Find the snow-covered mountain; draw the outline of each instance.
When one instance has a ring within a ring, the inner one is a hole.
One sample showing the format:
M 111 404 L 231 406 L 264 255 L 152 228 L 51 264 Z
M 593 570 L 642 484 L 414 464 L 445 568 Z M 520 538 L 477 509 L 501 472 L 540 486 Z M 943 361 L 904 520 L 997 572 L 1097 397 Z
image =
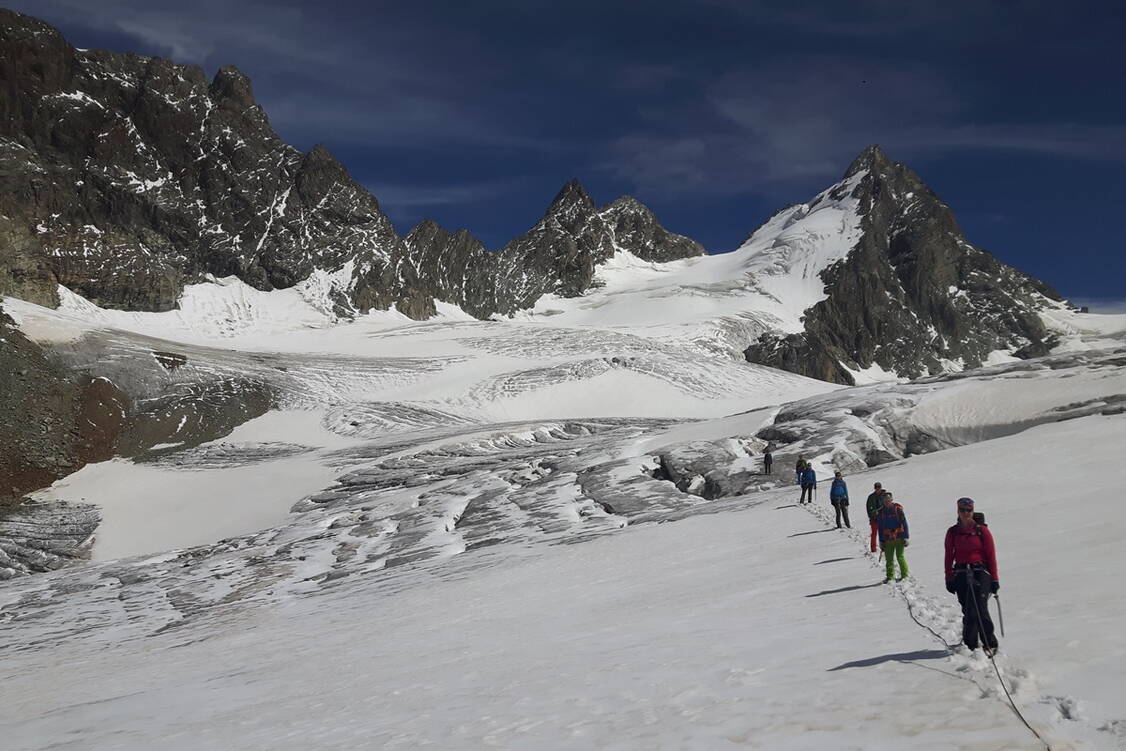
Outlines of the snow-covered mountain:
M 415 320 L 433 316 L 440 301 L 480 318 L 529 310 L 549 296 L 574 297 L 595 292 L 605 275 L 630 258 L 673 264 L 705 254 L 700 244 L 665 230 L 647 208 L 628 195 L 600 209 L 576 180 L 566 184 L 537 224 L 497 252 L 488 252 L 465 229 L 451 234 L 428 220 L 400 239 L 374 198 L 322 147 L 304 154 L 282 142 L 253 98 L 248 79 L 234 68 L 222 68 L 209 83 L 199 68 L 135 55 L 74 49 L 52 26 L 6 10 L 0 18 L 10 116 L 0 124 L 0 293 L 55 306 L 59 284 L 103 307 L 162 312 L 180 304 L 185 284 L 234 275 L 258 290 L 295 288 L 312 304 L 339 318 L 392 307 Z M 841 182 L 767 220 L 728 261 L 704 263 L 693 274 L 709 286 L 705 294 L 732 292 L 700 335 L 721 338 L 721 348 L 745 350 L 748 359 L 826 380 L 850 384 L 863 372 L 916 376 L 978 366 L 998 352 L 1026 356 L 1047 353 L 1055 341 L 1039 314 L 1059 306 L 1058 296 L 1046 285 L 1004 265 L 965 240 L 949 209 L 908 169 L 872 147 L 858 157 Z
M 705 255 L 703 247 L 688 238 L 666 231 L 647 207 L 627 195 L 602 208 L 598 207 L 576 179 L 565 184 L 538 223 L 496 253 L 489 252 L 465 230 L 450 234 L 432 221 L 421 222 L 406 237 L 408 251 L 405 262 L 436 300 L 452 304 L 481 319 L 496 314 L 510 315 L 531 307 L 546 294 L 577 298 L 595 285 L 595 271 L 621 251 L 656 263 Z
M 258 290 L 311 287 L 310 300 L 343 317 L 389 307 L 418 320 L 435 314 L 435 300 L 457 305 L 481 318 L 526 307 L 545 291 L 579 294 L 589 285 L 592 268 L 619 248 L 661 259 L 703 254 L 699 244 L 664 231 L 646 207 L 628 198 L 599 213 L 578 183 L 569 183 L 539 225 L 496 255 L 435 242 L 432 234 L 405 245 L 373 197 L 321 146 L 305 154 L 281 141 L 253 96 L 248 78 L 232 67 L 222 68 L 209 83 L 200 68 L 137 55 L 75 49 L 51 26 L 30 17 L 0 9 L 0 51 L 5 62 L 5 117 L 0 127 L 0 293 L 54 306 L 59 284 L 104 307 L 154 311 L 174 309 L 186 284 L 211 276 L 236 276 Z
M 853 383 L 855 371 L 876 367 L 906 378 L 976 367 L 999 355 L 1025 357 L 1047 354 L 1059 340 L 1042 315 L 1062 307 L 1059 295 L 1046 284 L 999 262 L 996 258 L 967 242 L 950 209 L 905 165 L 892 161 L 875 145 L 859 156 L 848 170 L 843 181 L 808 203 L 781 211 L 751 236 L 744 247 L 761 249 L 760 256 L 788 275 L 816 282 L 816 295 L 808 287 L 801 296 L 802 325 L 799 331 L 768 331 L 746 353 L 750 360 L 841 383 Z M 839 226 L 834 226 L 836 211 L 842 214 Z
M 0 291 L 53 305 L 59 283 L 107 307 L 163 311 L 175 307 L 184 283 L 206 274 L 237 275 L 260 290 L 292 286 L 319 270 L 349 269 L 346 281 L 347 302 L 360 309 L 396 305 L 424 317 L 433 307 L 412 307 L 411 282 L 393 267 L 402 242 L 376 203 L 322 147 L 304 154 L 280 141 L 252 96 L 249 80 L 234 68 L 222 68 L 209 83 L 200 68 L 129 54 L 74 49 L 55 29 L 31 17 L 0 10 L 0 45 L 5 63 L 6 116 L 0 124 L 0 161 L 2 165 Z

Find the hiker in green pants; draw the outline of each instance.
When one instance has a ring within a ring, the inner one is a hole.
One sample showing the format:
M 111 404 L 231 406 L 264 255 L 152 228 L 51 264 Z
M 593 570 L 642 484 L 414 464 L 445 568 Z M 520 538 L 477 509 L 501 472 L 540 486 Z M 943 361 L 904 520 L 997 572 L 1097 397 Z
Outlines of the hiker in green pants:
M 891 581 L 894 575 L 894 563 L 898 560 L 900 572 L 899 580 L 907 578 L 909 573 L 904 551 L 909 543 L 909 527 L 902 506 L 894 501 L 893 494 L 885 488 L 882 508 L 877 512 L 876 519 L 881 549 L 884 553 L 886 564 L 886 576 L 884 583 Z

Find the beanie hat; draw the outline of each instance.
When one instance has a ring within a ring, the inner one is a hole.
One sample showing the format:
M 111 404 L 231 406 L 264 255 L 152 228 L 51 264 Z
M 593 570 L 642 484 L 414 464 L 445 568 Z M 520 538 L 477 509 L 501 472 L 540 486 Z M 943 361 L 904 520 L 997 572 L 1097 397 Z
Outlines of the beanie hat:
M 957 507 L 959 511 L 964 510 L 973 511 L 974 507 L 974 503 L 973 499 L 966 497 L 962 497 L 957 500 Z

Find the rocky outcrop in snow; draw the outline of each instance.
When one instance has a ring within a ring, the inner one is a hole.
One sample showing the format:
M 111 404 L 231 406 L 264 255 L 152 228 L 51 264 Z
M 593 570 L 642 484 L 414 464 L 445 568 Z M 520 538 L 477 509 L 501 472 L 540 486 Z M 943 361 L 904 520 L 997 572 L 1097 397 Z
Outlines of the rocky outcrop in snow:
M 14 502 L 27 492 L 47 485 L 92 461 L 100 461 L 113 455 L 107 448 L 119 431 L 123 405 L 118 392 L 108 382 L 73 373 L 58 359 L 24 336 L 0 308 L 0 506 Z
M 25 493 L 48 485 L 92 462 L 104 461 L 116 455 L 143 458 L 160 445 L 184 449 L 225 435 L 240 423 L 264 413 L 276 404 L 276 391 L 244 368 L 224 371 L 211 367 L 197 368 L 192 359 L 182 354 L 120 344 L 111 337 L 89 337 L 47 349 L 27 339 L 0 309 L 0 505 L 16 503 Z

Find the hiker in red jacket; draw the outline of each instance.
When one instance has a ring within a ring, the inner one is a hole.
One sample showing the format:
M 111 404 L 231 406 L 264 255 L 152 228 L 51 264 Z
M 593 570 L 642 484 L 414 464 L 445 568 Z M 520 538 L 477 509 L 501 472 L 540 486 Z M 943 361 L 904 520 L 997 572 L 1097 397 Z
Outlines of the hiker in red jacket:
M 998 645 L 988 607 L 988 597 L 999 590 L 999 576 L 993 537 L 987 526 L 974 520 L 974 501 L 966 496 L 957 500 L 958 522 L 947 530 L 945 541 L 945 574 L 947 591 L 957 595 L 963 614 L 963 641 L 970 650 L 976 649 L 981 641 L 987 654 L 991 656 L 996 652 Z

